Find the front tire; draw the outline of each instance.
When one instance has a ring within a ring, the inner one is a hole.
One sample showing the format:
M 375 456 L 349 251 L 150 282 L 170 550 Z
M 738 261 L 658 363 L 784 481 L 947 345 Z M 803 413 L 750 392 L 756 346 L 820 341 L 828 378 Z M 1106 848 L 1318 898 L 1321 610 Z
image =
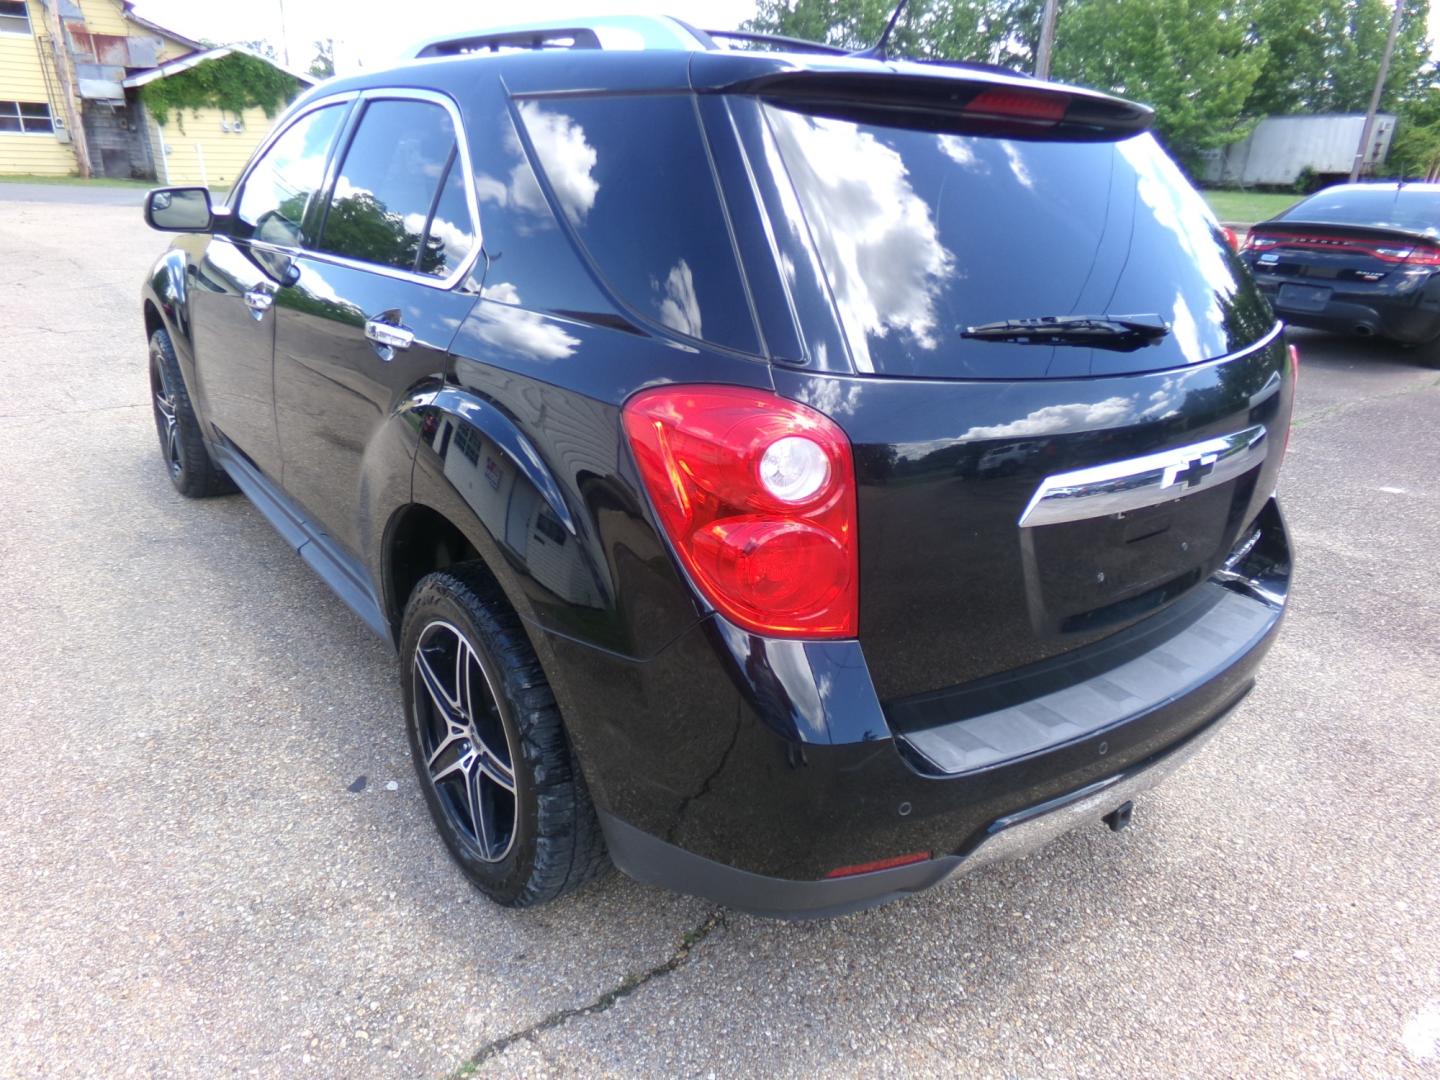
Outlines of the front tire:
M 412 757 L 431 815 L 448 849 L 474 885 L 499 905 L 525 908 L 553 900 L 603 873 L 610 866 L 595 813 L 564 731 L 558 707 L 521 623 L 483 567 L 462 563 L 421 579 L 407 605 L 401 635 L 401 678 Z
M 158 328 L 149 340 L 149 376 L 152 395 L 152 408 L 163 457 L 170 478 L 177 491 L 188 498 L 200 498 L 233 492 L 235 488 L 227 475 L 212 459 L 202 437 L 200 425 L 192 406 L 168 332 Z

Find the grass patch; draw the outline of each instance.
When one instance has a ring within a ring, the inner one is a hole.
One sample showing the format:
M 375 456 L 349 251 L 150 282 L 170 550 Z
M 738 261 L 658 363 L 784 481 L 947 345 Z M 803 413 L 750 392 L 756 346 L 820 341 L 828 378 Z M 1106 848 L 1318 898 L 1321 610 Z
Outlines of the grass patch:
M 1210 190 L 1203 193 L 1217 216 L 1223 222 L 1250 224 L 1269 219 L 1300 200 L 1303 196 L 1291 193 L 1277 193 L 1231 190 Z
M 141 180 L 102 178 L 83 179 L 77 176 L 51 176 L 20 174 L 0 174 L 0 183 L 18 183 L 69 186 L 96 186 L 139 189 L 146 189 L 157 186 L 156 182 Z

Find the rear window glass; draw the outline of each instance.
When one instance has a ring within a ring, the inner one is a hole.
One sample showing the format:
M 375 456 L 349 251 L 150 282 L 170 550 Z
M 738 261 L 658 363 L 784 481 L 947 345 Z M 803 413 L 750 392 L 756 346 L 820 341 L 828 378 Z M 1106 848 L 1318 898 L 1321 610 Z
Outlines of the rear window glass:
M 1199 196 L 1148 133 L 1117 142 L 1038 141 L 874 126 L 771 106 L 765 109 L 827 275 L 857 369 L 891 375 L 1005 378 L 1105 374 L 1160 369 L 1222 356 L 1251 343 L 1272 326 L 1273 317 Z M 1130 352 L 961 338 L 966 327 L 1014 318 L 1101 314 L 1161 316 L 1171 331 L 1160 343 Z
M 757 336 L 692 101 L 687 95 L 520 102 L 518 111 L 561 215 L 580 240 L 602 277 L 636 312 L 679 333 L 746 352 L 758 351 Z
M 1408 189 L 1387 186 L 1335 188 L 1317 193 L 1281 214 L 1281 220 L 1389 227 L 1424 233 L 1434 236 L 1440 235 L 1440 193 L 1421 189 Z

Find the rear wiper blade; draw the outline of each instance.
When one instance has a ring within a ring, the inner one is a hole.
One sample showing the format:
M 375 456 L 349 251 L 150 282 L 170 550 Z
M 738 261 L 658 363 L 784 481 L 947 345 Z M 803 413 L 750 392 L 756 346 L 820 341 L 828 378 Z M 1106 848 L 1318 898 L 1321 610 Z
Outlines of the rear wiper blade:
M 1106 315 L 1095 316 L 1069 315 L 1004 320 L 967 327 L 961 332 L 961 338 L 1031 344 L 1070 345 L 1125 351 L 1131 351 L 1157 343 L 1169 334 L 1170 329 L 1161 316 L 1152 314 L 1130 315 Z

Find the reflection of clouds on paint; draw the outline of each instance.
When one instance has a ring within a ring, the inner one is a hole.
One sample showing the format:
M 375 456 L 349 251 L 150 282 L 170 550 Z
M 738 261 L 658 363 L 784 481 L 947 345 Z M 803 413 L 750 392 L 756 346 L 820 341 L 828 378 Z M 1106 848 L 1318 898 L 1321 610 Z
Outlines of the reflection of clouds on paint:
M 840 419 L 856 411 L 862 391 L 861 385 L 857 381 L 826 377 L 817 377 L 806 380 L 796 394 L 799 400 L 820 412 L 835 419 Z M 822 370 L 825 364 L 822 356 L 820 363 Z
M 555 323 L 536 313 L 520 307 L 521 299 L 518 289 L 510 282 L 499 282 L 482 288 L 482 297 L 496 303 L 479 305 L 476 309 L 474 333 L 482 340 L 499 349 L 520 354 L 537 360 L 550 361 L 567 358 L 574 353 L 581 342 Z
M 691 268 L 683 257 L 669 272 L 664 283 L 664 295 L 660 302 L 659 309 L 661 322 L 672 329 L 696 338 L 701 337 L 701 316 Z
M 1005 154 L 1011 172 L 1016 181 L 1028 190 L 1033 190 L 1035 185 L 1034 180 L 1019 149 L 1013 141 L 1003 139 L 1000 144 Z
M 573 225 L 581 225 L 596 200 L 600 184 L 591 175 L 599 158 L 595 148 L 586 140 L 583 128 L 571 118 L 561 113 L 547 111 L 534 102 L 521 102 L 518 107 L 527 132 L 565 215 Z M 522 161 L 511 173 L 511 194 L 517 206 L 538 213 L 544 209 L 543 197 L 527 164 Z
M 1157 225 L 1170 232 L 1185 256 L 1198 264 L 1207 281 L 1222 281 L 1231 276 L 1223 251 L 1207 230 L 1214 222 L 1213 213 L 1176 166 L 1159 148 L 1150 134 L 1119 142 L 1116 147 L 1135 171 L 1137 196 L 1150 210 Z M 1198 293 L 1186 298 L 1184 291 L 1177 291 L 1169 322 L 1186 358 L 1192 361 L 1206 359 L 1202 336 L 1202 324 L 1219 331 L 1224 341 L 1224 312 L 1218 298 L 1211 294 L 1205 311 L 1191 310 L 1191 299 L 1198 299 Z
M 979 166 L 982 170 L 986 168 L 978 159 L 971 145 L 970 139 L 960 136 L 943 134 L 938 136 L 939 145 L 943 152 L 955 162 L 966 167 L 974 167 Z
M 1029 437 L 1107 428 L 1128 422 L 1133 415 L 1136 402 L 1134 396 L 1115 396 L 1096 402 L 1083 402 L 1047 406 L 1031 412 L 1024 417 L 1004 424 L 972 427 L 959 437 L 961 441 Z
M 858 369 L 873 372 L 868 336 L 883 338 L 893 330 L 906 335 L 915 346 L 935 349 L 935 294 L 953 270 L 953 257 L 942 245 L 928 205 L 915 193 L 901 155 L 852 123 L 773 109 L 769 112 L 823 258 Z
M 429 238 L 440 242 L 443 255 L 439 268 L 451 271 L 457 268 L 470 252 L 473 236 L 468 224 L 461 226 L 437 216 L 431 221 Z M 405 216 L 403 224 L 406 231 L 418 236 L 425 226 L 425 214 L 412 213 Z

